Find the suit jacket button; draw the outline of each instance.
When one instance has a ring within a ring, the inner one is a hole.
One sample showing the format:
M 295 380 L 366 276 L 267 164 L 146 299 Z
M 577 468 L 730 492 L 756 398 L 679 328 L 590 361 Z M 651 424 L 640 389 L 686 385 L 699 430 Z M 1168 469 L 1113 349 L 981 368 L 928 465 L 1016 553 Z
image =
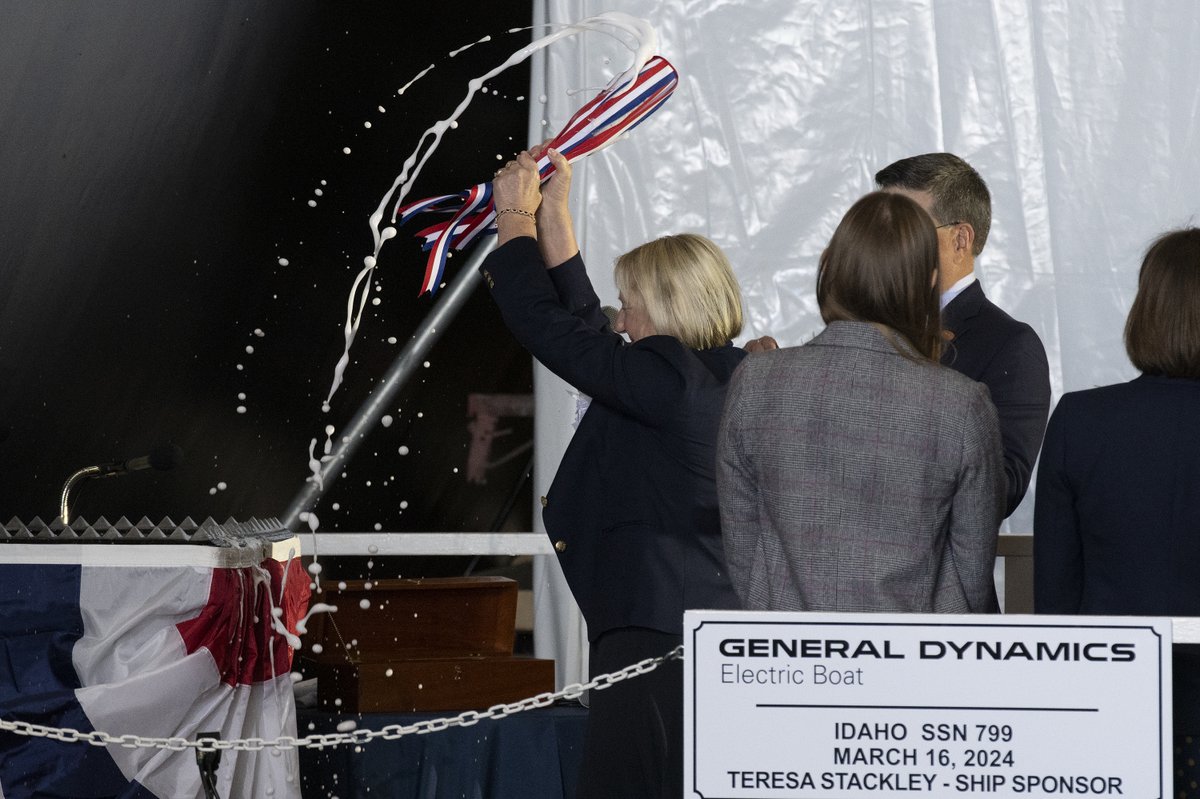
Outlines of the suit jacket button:
M 494 288 L 494 281 L 489 271 L 485 270 L 481 270 L 486 280 L 489 289 Z
M 541 496 L 540 499 L 541 506 L 544 508 L 548 506 L 548 498 L 545 496 Z
M 559 540 L 554 543 L 554 549 L 560 553 L 564 552 L 567 546 L 565 540 Z

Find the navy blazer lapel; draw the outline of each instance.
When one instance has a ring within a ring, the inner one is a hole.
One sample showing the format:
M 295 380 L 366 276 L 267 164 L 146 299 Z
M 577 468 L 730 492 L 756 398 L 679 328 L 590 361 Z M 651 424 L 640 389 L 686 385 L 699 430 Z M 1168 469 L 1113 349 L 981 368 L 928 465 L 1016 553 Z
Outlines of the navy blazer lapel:
M 942 327 L 953 332 L 956 338 L 960 336 L 970 329 L 974 319 L 979 313 L 986 299 L 979 281 L 975 280 L 947 305 L 942 312 Z

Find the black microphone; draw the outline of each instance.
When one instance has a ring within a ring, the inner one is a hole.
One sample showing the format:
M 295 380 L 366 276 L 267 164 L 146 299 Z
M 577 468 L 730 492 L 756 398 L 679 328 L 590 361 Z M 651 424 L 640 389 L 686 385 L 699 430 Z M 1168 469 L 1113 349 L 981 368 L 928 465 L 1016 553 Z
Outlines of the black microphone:
M 183 453 L 181 448 L 171 442 L 154 448 L 149 454 L 122 461 L 112 462 L 101 464 L 96 467 L 99 471 L 94 476 L 98 477 L 121 474 L 151 468 L 164 471 L 172 469 L 181 461 Z
M 605 304 L 601 309 L 602 312 L 608 320 L 610 328 L 615 326 L 619 312 L 617 308 Z

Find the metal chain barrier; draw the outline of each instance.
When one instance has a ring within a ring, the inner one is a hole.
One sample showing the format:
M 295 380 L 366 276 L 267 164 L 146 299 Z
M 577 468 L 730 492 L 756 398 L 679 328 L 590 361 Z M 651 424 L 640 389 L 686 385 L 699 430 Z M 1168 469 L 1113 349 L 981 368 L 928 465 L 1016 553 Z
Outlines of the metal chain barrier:
M 258 738 L 223 740 L 212 738 L 190 740 L 178 737 L 160 738 L 131 735 L 113 735 L 98 731 L 85 733 L 77 730 L 0 719 L 0 731 L 72 743 L 81 742 L 100 747 L 114 745 L 129 749 L 144 748 L 177 751 L 195 750 L 199 752 L 280 750 L 284 751 L 301 748 L 323 748 L 351 744 L 362 745 L 375 739 L 394 740 L 407 735 L 437 732 L 456 726 L 467 727 L 486 719 L 501 719 L 529 710 L 548 706 L 561 699 L 578 699 L 586 690 L 602 690 L 627 679 L 652 672 L 665 662 L 684 659 L 684 645 L 679 645 L 665 655 L 641 661 L 618 671 L 597 676 L 587 683 L 570 685 L 557 692 L 540 694 L 509 704 L 497 704 L 484 711 L 466 711 L 456 716 L 416 722 L 410 725 L 388 725 L 378 730 L 357 730 L 300 737 L 282 736 L 273 740 Z

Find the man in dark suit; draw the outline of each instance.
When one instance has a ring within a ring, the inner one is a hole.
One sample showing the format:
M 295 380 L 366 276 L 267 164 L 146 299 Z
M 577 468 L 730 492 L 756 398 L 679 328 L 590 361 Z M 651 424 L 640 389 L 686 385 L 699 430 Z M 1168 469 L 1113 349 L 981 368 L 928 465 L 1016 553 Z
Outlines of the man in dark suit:
M 987 299 L 974 272 L 975 259 L 983 250 L 991 224 L 991 200 L 986 183 L 968 163 L 950 153 L 931 153 L 899 160 L 879 171 L 874 178 L 880 189 L 903 194 L 914 200 L 930 214 L 938 230 L 940 289 L 942 293 L 942 323 L 950 340 L 941 357 L 942 363 L 987 386 L 999 417 L 1007 483 L 1005 516 L 1011 515 L 1025 495 L 1044 434 L 1050 406 L 1050 390 L 1047 358 L 1040 338 L 1028 324 L 1014 319 Z

